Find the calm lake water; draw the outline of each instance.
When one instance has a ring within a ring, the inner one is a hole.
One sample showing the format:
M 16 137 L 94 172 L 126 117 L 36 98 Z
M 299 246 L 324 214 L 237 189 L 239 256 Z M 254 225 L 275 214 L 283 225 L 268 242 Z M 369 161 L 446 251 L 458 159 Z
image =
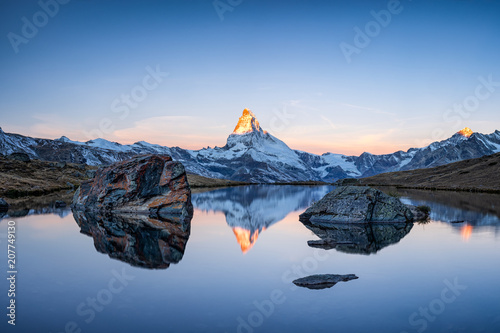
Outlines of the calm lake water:
M 131 224 L 124 220 L 74 215 L 69 209 L 41 210 L 23 217 L 6 217 L 0 221 L 0 247 L 6 248 L 7 221 L 16 221 L 18 273 L 16 300 L 17 307 L 16 328 L 7 325 L 6 313 L 8 283 L 4 279 L 1 285 L 3 310 L 0 332 L 285 332 L 500 332 L 500 197 L 496 195 L 444 192 L 405 191 L 401 193 L 404 203 L 429 205 L 432 209 L 430 223 L 387 227 L 379 225 L 354 230 L 342 228 L 332 231 L 306 228 L 297 218 L 309 205 L 331 191 L 329 187 L 281 186 L 248 186 L 193 193 L 194 216 L 189 229 L 179 223 L 165 229 L 156 221 L 139 218 Z M 296 287 L 291 281 L 304 276 L 321 273 L 336 274 L 354 274 L 360 278 L 320 290 Z M 338 246 L 328 250 L 310 247 L 306 241 L 335 236 L 339 242 L 353 240 L 355 244 Z M 2 271 L 6 272 L 6 258 L 2 258 Z

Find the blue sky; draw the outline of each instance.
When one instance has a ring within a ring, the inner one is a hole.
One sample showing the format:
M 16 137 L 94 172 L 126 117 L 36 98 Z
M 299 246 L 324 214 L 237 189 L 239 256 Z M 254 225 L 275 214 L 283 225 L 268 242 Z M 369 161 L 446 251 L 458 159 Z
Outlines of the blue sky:
M 53 0 L 31 1 L 0 0 L 0 67 L 0 125 L 4 131 L 54 139 L 63 135 L 83 142 L 98 136 L 125 144 L 143 140 L 164 145 L 196 149 L 208 146 L 223 146 L 245 107 L 252 110 L 264 128 L 293 148 L 318 153 L 333 152 L 357 155 L 364 151 L 386 153 L 423 145 L 449 136 L 466 126 L 478 132 L 489 133 L 500 128 L 500 63 L 498 59 L 500 48 L 500 3 L 486 0 L 421 1 L 295 1 L 223 0 L 216 2 L 190 0 L 168 1 L 60 0 L 61 4 Z M 340 45 L 357 46 L 357 52 L 346 57 Z M 24 26 L 27 21 L 39 30 L 35 33 Z M 355 41 L 358 30 L 367 36 Z M 44 13 L 42 6 L 50 9 L 53 17 Z M 376 21 L 373 12 L 380 16 L 383 24 Z M 158 72 L 156 81 L 150 72 Z

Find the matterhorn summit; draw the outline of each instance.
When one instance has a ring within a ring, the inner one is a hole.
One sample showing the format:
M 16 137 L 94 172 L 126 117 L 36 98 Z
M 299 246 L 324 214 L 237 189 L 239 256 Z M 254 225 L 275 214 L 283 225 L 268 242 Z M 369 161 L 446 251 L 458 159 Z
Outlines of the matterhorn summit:
M 259 122 L 254 114 L 248 109 L 244 109 L 242 115 L 239 119 L 234 131 L 230 134 L 227 140 L 226 148 L 233 148 L 240 149 L 244 147 L 262 151 L 271 147 L 268 146 L 278 146 L 276 148 L 284 152 L 291 150 L 285 143 L 271 135 L 266 131 L 261 128 Z
M 237 124 L 232 134 L 236 134 L 240 135 L 253 132 L 257 132 L 265 134 L 268 132 L 262 130 L 258 121 L 253 113 L 249 110 L 245 108 L 242 115 L 239 119 Z
M 465 128 L 457 132 L 459 134 L 467 138 L 468 138 L 474 133 L 469 127 L 465 127 Z

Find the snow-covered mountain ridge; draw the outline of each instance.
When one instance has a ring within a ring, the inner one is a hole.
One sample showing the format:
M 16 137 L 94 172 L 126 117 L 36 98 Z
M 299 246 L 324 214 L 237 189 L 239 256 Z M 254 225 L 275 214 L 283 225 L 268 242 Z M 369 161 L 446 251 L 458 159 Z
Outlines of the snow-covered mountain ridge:
M 412 148 L 407 151 L 399 151 L 391 154 L 375 155 L 366 152 L 357 157 L 330 153 L 319 155 L 291 149 L 283 142 L 261 128 L 254 114 L 249 110 L 245 109 L 234 130 L 229 136 L 225 146 L 198 150 L 187 150 L 177 147 L 169 147 L 147 143 L 143 141 L 128 145 L 124 145 L 99 138 L 85 142 L 73 141 L 64 136 L 56 140 L 34 138 L 3 132 L 0 127 L 0 154 L 8 155 L 14 152 L 23 152 L 34 158 L 50 161 L 62 161 L 93 165 L 103 165 L 126 159 L 138 154 L 166 154 L 183 163 L 189 172 L 208 177 L 264 183 L 314 180 L 331 181 L 335 179 L 354 177 L 365 177 L 386 172 L 433 167 L 467 159 L 475 158 L 500 152 L 500 130 L 490 134 L 473 133 L 470 129 L 466 128 L 447 139 L 422 148 Z

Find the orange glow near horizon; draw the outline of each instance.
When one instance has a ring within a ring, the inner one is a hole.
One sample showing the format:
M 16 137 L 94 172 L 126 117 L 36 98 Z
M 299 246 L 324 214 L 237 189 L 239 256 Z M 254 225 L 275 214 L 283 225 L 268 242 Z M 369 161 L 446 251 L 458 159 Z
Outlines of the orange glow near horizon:
M 180 116 L 172 117 L 157 117 L 144 120 L 134 127 L 115 131 L 106 135 L 101 135 L 101 138 L 122 144 L 129 145 L 139 141 L 143 141 L 168 147 L 178 147 L 191 150 L 198 150 L 208 147 L 221 147 L 226 144 L 227 132 L 227 127 L 223 126 L 219 128 L 212 123 L 207 131 L 193 131 L 191 126 L 202 128 L 207 121 L 206 119 L 184 119 Z M 358 156 L 364 152 L 368 152 L 375 155 L 390 154 L 400 150 L 406 151 L 411 148 L 421 148 L 436 140 L 428 137 L 421 140 L 417 138 L 389 138 L 370 135 L 360 136 L 349 136 L 331 137 L 327 134 L 314 138 L 310 135 L 296 135 L 278 132 L 270 133 L 287 144 L 290 148 L 320 155 L 326 153 L 342 154 L 350 156 Z M 40 138 L 56 139 L 63 135 L 74 141 L 85 142 L 92 139 L 85 134 L 86 132 L 72 127 L 56 126 L 58 127 L 32 126 L 29 130 L 18 128 L 2 127 L 6 133 L 15 133 Z M 243 134 L 251 132 L 257 129 L 266 133 L 261 127 L 251 110 L 245 108 L 232 134 Z M 468 126 L 457 132 L 467 138 L 474 133 Z
M 255 231 L 252 235 L 250 231 L 250 230 L 238 227 L 235 227 L 232 229 L 236 237 L 237 241 L 240 245 L 243 254 L 247 253 L 253 246 L 257 240 L 259 235 L 259 230 L 255 230 Z M 265 229 L 264 227 L 262 231 L 266 230 Z
M 461 232 L 462 238 L 464 241 L 468 241 L 470 238 L 473 230 L 473 226 L 469 225 L 465 225 L 461 228 Z

